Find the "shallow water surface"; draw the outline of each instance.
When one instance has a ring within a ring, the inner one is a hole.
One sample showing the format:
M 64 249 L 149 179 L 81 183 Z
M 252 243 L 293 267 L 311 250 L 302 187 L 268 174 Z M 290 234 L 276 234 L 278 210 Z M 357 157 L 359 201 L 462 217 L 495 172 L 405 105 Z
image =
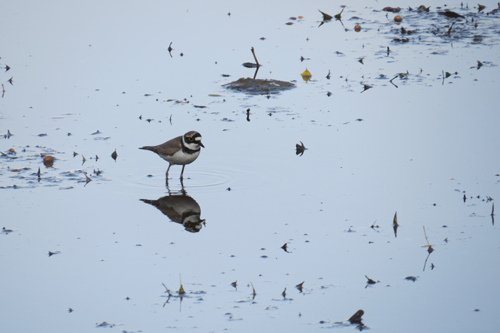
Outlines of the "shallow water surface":
M 258 2 L 249 6 L 228 1 L 202 2 L 52 2 L 21 1 L 3 4 L 0 41 L 0 79 L 4 96 L 0 100 L 0 262 L 3 268 L 0 277 L 0 332 L 88 332 L 103 330 L 114 332 L 253 332 L 257 330 L 299 332 L 370 330 L 374 332 L 491 332 L 498 329 L 500 240 L 494 205 L 500 194 L 500 141 L 498 104 L 500 49 L 500 13 L 494 0 L 482 3 L 487 7 L 479 13 L 475 4 L 429 2 L 430 12 L 419 12 L 414 2 L 386 4 L 374 1 L 348 4 L 325 2 Z M 201 132 L 205 147 L 196 161 L 185 168 L 184 181 L 180 181 L 181 166 L 172 166 L 166 187 L 166 162 L 140 146 L 160 144 L 191 129 Z M 223 86 L 242 78 L 253 78 L 255 69 L 241 64 L 254 61 L 250 48 L 254 47 L 260 65 L 256 79 L 292 82 L 295 87 L 278 93 L 246 94 Z M 360 308 L 364 311 L 361 324 L 347 320 Z M 438 13 L 452 9 L 465 18 L 451 19 Z M 319 10 L 342 18 L 323 21 Z M 399 14 L 382 10 L 388 5 L 401 7 Z M 402 16 L 402 23 L 394 23 L 394 15 Z M 42 157 L 54 156 L 53 165 Z M 306 149 L 296 154 L 297 143 Z

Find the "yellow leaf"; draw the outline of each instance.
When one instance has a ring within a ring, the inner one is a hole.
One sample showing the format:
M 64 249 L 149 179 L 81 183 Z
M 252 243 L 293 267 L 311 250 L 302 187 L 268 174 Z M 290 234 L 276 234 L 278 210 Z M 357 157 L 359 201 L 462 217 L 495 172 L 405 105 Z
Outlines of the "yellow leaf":
M 310 80 L 312 76 L 311 72 L 306 68 L 301 74 L 302 77 L 305 82 L 306 80 L 306 82 Z

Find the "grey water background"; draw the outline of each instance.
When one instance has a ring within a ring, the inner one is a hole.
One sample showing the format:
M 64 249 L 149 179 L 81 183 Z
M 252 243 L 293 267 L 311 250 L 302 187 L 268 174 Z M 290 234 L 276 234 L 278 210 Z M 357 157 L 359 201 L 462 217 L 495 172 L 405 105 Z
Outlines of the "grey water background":
M 486 9 L 478 15 L 475 2 L 462 9 L 459 2 L 431 1 L 429 15 L 407 10 L 419 3 L 350 2 L 258 1 L 251 4 L 231 1 L 109 1 L 5 1 L 1 3 L 0 65 L 11 67 L 0 74 L 5 91 L 0 101 L 0 226 L 0 332 L 87 332 L 103 330 L 118 332 L 252 332 L 256 330 L 289 331 L 356 331 L 346 320 L 358 309 L 364 309 L 363 323 L 373 332 L 493 332 L 499 327 L 499 232 L 491 210 L 499 194 L 500 152 L 499 110 L 500 14 L 485 15 L 498 6 L 495 1 L 484 2 Z M 184 190 L 198 204 L 204 224 L 198 233 L 191 232 L 142 200 L 181 194 L 180 167 L 172 167 L 169 190 L 165 186 L 166 161 L 137 147 L 161 143 L 192 129 L 201 132 L 205 147 L 197 161 L 185 168 Z M 293 81 L 297 88 L 277 94 L 250 95 L 225 89 L 222 85 L 254 73 L 240 64 L 253 60 L 249 49 L 253 46 L 262 65 L 258 78 Z M 438 5 L 467 15 L 467 23 L 457 19 L 452 35 L 445 34 L 452 21 L 436 14 Z M 333 20 L 320 26 L 320 9 L 334 16 L 346 4 L 341 22 Z M 403 23 L 396 25 L 383 6 L 400 6 Z M 44 167 L 40 153 L 56 157 L 53 168 Z M 301 157 L 295 154 L 295 145 L 301 141 L 308 148 Z M 400 27 L 418 30 L 414 35 L 400 36 Z M 395 238 L 392 225 L 395 211 L 400 225 Z M 307 68 L 313 75 L 306 83 L 300 75 Z M 367 286 L 365 275 L 380 282 Z M 187 293 L 181 298 L 177 293 L 181 284 Z M 357 22 L 363 31 L 352 31 Z M 407 44 L 394 38 L 410 38 Z M 429 242 L 435 252 L 427 254 Z M 304 281 L 302 292 L 295 286 Z

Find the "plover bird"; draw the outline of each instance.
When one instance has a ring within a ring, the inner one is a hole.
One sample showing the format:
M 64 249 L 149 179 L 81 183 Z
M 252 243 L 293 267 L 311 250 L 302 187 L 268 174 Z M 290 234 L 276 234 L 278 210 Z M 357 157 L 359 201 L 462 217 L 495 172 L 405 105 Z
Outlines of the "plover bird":
M 169 170 L 172 165 L 182 165 L 182 169 L 180 177 L 181 181 L 183 178 L 184 166 L 191 163 L 197 159 L 200 153 L 201 147 L 204 147 L 203 143 L 201 142 L 202 138 L 201 134 L 196 131 L 190 131 L 181 136 L 179 136 L 159 145 L 153 146 L 148 146 L 140 147 L 139 149 L 149 150 L 157 154 L 169 163 L 166 173 L 166 178 L 168 183 L 168 176 Z

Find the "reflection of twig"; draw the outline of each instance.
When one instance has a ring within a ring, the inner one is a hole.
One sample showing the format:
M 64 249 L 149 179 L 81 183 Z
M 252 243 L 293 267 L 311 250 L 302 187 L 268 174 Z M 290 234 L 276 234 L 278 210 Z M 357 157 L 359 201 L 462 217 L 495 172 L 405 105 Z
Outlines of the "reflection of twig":
M 171 53 L 173 50 L 172 46 L 172 42 L 170 42 L 168 49 L 167 49 L 170 56 L 172 59 L 172 54 Z
M 427 250 L 428 254 L 424 262 L 424 264 L 423 271 L 425 271 L 426 265 L 429 258 L 431 254 L 434 250 L 432 247 L 432 246 L 429 241 L 426 231 L 425 226 L 423 226 L 424 236 L 426 240 L 427 244 L 422 247 L 427 247 Z
M 393 218 L 393 226 L 394 236 L 397 237 L 397 230 L 399 226 L 397 216 L 397 211 L 396 211 Z
M 492 225 L 494 225 L 494 215 L 495 217 L 494 208 L 494 202 L 492 205 L 492 210 L 490 215 L 492 220 Z
M 255 71 L 254 74 L 253 79 L 255 80 L 260 67 L 260 66 L 261 65 L 257 66 Z
M 427 262 L 431 254 L 431 252 L 429 252 L 424 262 L 423 271 L 425 271 Z M 431 268 L 432 270 L 432 267 Z
M 2 98 L 4 98 L 5 90 L 4 84 L 2 82 Z
M 399 87 L 397 85 L 393 83 L 393 80 L 397 78 L 399 75 L 397 75 L 390 80 L 388 81 L 397 88 Z

